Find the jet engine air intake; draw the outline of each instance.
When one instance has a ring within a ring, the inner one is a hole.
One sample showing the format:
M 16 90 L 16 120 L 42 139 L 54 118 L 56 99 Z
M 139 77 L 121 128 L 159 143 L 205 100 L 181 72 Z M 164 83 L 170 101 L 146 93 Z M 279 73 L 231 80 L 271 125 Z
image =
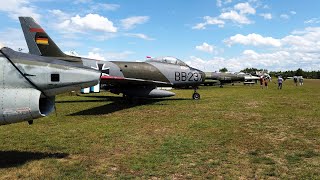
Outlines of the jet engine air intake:
M 46 116 L 54 110 L 54 103 L 55 97 L 46 97 L 42 96 L 40 91 L 30 88 L 24 89 L 2 89 L 3 93 L 1 96 L 3 109 L 0 109 L 0 125 L 15 123 L 25 121 L 33 120 L 42 117 Z

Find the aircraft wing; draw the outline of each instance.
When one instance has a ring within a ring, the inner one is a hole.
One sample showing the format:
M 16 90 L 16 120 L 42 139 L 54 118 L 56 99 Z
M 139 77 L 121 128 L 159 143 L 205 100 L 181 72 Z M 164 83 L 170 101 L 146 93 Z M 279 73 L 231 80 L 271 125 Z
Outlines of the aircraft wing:
M 101 84 L 108 84 L 116 86 L 128 86 L 133 85 L 150 86 L 162 86 L 160 87 L 167 86 L 172 86 L 173 84 L 171 83 L 159 81 L 146 80 L 142 79 L 130 78 L 121 77 L 113 76 L 101 76 L 100 81 Z

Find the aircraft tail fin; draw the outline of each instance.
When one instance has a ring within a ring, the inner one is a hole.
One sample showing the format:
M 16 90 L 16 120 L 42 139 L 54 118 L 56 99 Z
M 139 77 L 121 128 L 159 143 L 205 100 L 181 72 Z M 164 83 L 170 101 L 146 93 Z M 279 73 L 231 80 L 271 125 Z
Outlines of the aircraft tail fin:
M 60 50 L 60 49 L 48 35 L 41 26 L 37 23 L 35 21 L 32 17 L 19 17 L 19 19 L 26 41 L 27 45 L 29 49 L 29 53 L 31 54 L 43 56 L 56 57 L 67 57 L 69 56 L 64 53 Z

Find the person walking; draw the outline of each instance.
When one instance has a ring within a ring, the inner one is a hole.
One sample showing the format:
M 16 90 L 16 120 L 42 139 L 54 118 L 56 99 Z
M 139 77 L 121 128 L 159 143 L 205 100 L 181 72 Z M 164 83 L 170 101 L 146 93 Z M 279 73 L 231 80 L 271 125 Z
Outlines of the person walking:
M 295 85 L 297 86 L 298 85 L 298 81 L 297 76 L 295 76 L 293 77 Z
M 264 76 L 264 84 L 266 89 L 268 89 L 268 82 L 269 80 L 268 76 Z
M 278 89 L 282 89 L 283 79 L 280 75 L 278 78 Z
M 261 89 L 263 89 L 264 81 L 263 75 L 262 77 L 261 75 L 259 81 L 260 79 L 260 85 Z
M 303 80 L 304 80 L 302 76 L 300 77 L 299 78 L 299 85 L 302 86 L 303 84 Z

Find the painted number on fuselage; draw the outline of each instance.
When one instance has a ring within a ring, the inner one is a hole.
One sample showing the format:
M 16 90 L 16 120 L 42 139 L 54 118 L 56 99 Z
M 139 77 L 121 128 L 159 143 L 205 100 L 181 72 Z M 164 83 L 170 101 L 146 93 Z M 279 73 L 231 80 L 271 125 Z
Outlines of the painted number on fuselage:
M 175 72 L 175 81 L 184 81 L 182 82 L 189 81 L 194 81 L 199 82 L 197 81 L 202 81 L 202 79 L 201 74 L 200 74 L 196 72 L 192 73 L 192 72 L 187 73 L 185 72 Z

